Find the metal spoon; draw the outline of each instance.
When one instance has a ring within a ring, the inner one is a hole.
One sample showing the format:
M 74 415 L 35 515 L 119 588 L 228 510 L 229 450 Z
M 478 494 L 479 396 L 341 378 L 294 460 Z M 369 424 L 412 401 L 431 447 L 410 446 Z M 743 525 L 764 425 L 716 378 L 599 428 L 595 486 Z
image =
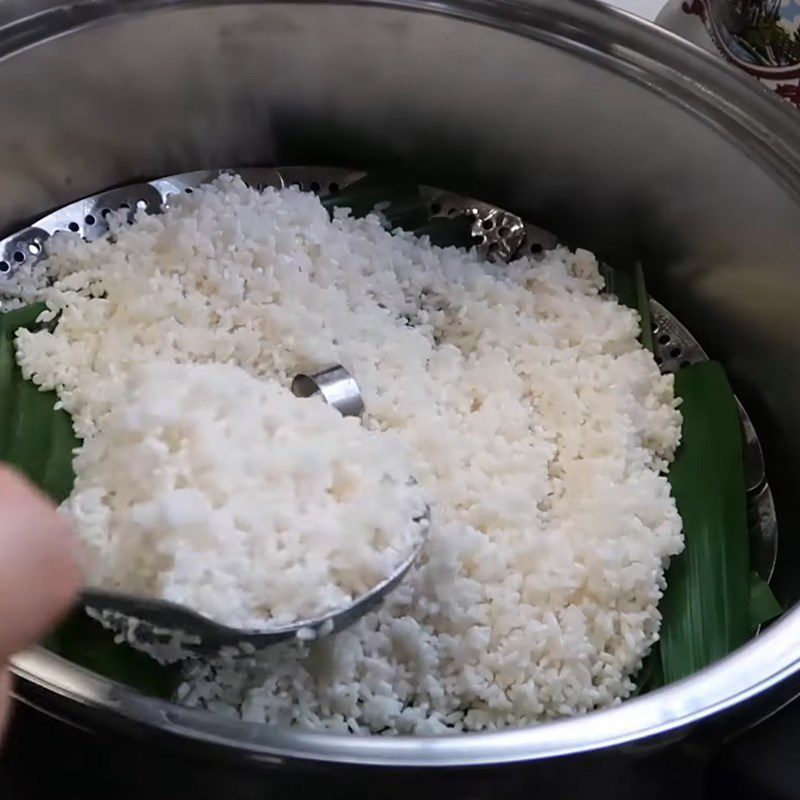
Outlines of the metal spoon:
M 82 593 L 83 605 L 99 611 L 108 611 L 134 618 L 156 629 L 182 632 L 201 641 L 203 647 L 215 647 L 245 643 L 261 647 L 292 638 L 308 640 L 340 631 L 351 625 L 373 608 L 402 580 L 415 561 L 425 543 L 429 526 L 429 511 L 424 515 L 411 521 L 420 525 L 420 540 L 416 547 L 394 572 L 348 606 L 318 616 L 263 630 L 247 630 L 230 627 L 215 621 L 183 605 L 163 600 L 138 596 L 107 589 L 87 588 Z M 293 393 L 299 397 L 321 396 L 344 416 L 360 416 L 364 410 L 364 403 L 357 383 L 343 366 L 335 365 L 319 372 L 295 376 L 291 386 Z

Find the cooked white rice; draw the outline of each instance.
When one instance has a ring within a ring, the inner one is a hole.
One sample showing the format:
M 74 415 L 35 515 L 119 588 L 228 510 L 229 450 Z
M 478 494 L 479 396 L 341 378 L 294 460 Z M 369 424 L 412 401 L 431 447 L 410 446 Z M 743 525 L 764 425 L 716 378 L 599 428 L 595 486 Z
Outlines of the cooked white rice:
M 409 473 L 402 441 L 364 429 L 355 418 L 345 418 L 319 398 L 299 399 L 272 379 L 260 380 L 234 365 L 157 363 L 133 368 L 126 382 L 125 400 L 107 414 L 99 431 L 86 440 L 75 462 L 76 484 L 66 506 L 86 547 L 86 578 L 90 584 L 182 603 L 222 623 L 246 629 L 263 629 L 315 618 L 349 605 L 395 572 L 420 543 L 426 501 Z
M 116 226 L 114 238 L 86 244 L 74 237 L 56 237 L 46 267 L 59 280 L 47 293 L 49 306 L 63 314 L 54 333 L 19 334 L 17 355 L 25 373 L 44 387 L 55 387 L 83 437 L 101 429 L 110 410 L 125 399 L 125 380 L 136 365 L 164 359 L 182 363 L 231 363 L 284 384 L 310 364 L 345 363 L 363 387 L 369 429 L 401 439 L 410 451 L 410 469 L 432 502 L 432 527 L 423 563 L 378 611 L 328 641 L 272 647 L 247 664 L 228 659 L 192 665 L 179 697 L 184 704 L 235 709 L 248 719 L 329 730 L 396 734 L 491 729 L 584 712 L 623 700 L 633 688 L 631 678 L 658 636 L 665 564 L 682 547 L 681 526 L 664 474 L 681 432 L 671 383 L 637 341 L 638 315 L 599 293 L 602 284 L 593 255 L 559 250 L 497 267 L 461 250 L 436 248 L 405 233 L 387 234 L 376 216 L 356 221 L 338 212 L 332 222 L 316 198 L 293 189 L 258 193 L 230 176 L 180 199 L 162 216 L 140 215 L 133 227 Z

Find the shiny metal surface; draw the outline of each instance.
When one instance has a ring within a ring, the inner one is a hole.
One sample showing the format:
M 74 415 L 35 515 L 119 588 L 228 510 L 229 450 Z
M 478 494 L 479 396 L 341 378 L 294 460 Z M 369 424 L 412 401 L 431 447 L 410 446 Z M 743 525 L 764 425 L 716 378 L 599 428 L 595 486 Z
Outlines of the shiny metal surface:
M 351 416 L 360 417 L 364 411 L 364 403 L 360 390 L 356 381 L 345 368 L 340 365 L 335 365 L 309 375 L 303 374 L 295 376 L 290 389 L 296 396 L 305 398 L 320 395 L 326 402 L 334 407 L 344 416 Z
M 54 210 L 0 240 L 0 296 L 13 298 L 15 286 L 13 278 L 17 272 L 30 271 L 31 267 L 43 257 L 45 244 L 48 238 L 57 232 L 73 232 L 90 242 L 107 233 L 109 228 L 108 216 L 114 212 L 131 221 L 138 210 L 157 214 L 175 195 L 191 191 L 198 186 L 219 176 L 221 170 L 201 170 L 168 176 L 145 182 L 130 183 L 85 197 Z M 296 185 L 314 190 L 324 198 L 331 190 L 346 186 L 363 176 L 364 172 L 354 172 L 350 170 L 300 166 L 277 169 L 257 168 L 245 168 L 235 170 L 248 184 L 260 189 Z
M 556 246 L 557 239 L 554 235 L 531 224 L 526 223 L 518 216 L 496 206 L 442 190 L 423 187 L 422 193 L 433 218 L 440 217 L 450 218 L 463 215 L 471 219 L 471 230 L 474 246 L 478 253 L 489 260 L 497 262 L 507 262 L 516 256 L 534 253 Z
M 0 6 L 0 176 L 0 218 L 6 231 L 16 230 L 35 214 L 120 182 L 227 164 L 325 163 L 400 170 L 425 183 L 486 200 L 594 251 L 611 264 L 643 261 L 652 293 L 682 320 L 713 357 L 723 360 L 760 436 L 783 536 L 775 576 L 782 599 L 792 602 L 800 596 L 797 481 L 800 470 L 800 375 L 796 368 L 800 354 L 800 131 L 795 112 L 726 66 L 676 38 L 596 4 L 574 0 L 473 0 L 223 4 L 132 0 L 123 6 L 104 0 L 60 6 L 37 0 Z M 430 767 L 534 761 L 591 752 L 633 755 L 661 747 L 712 725 L 743 726 L 768 714 L 797 690 L 789 679 L 800 669 L 800 614 L 796 609 L 729 658 L 680 683 L 602 712 L 532 728 L 440 739 L 345 738 L 274 729 L 215 717 L 144 698 L 36 649 L 14 659 L 24 692 L 79 719 L 186 743 L 194 753 L 219 753 L 264 767 L 296 760 Z
M 791 34 L 793 12 L 791 7 L 785 8 L 788 4 L 773 0 L 769 3 L 742 3 L 735 0 L 702 0 L 704 21 L 711 35 L 713 43 L 724 57 L 744 71 L 763 80 L 790 81 L 800 76 L 800 49 Z

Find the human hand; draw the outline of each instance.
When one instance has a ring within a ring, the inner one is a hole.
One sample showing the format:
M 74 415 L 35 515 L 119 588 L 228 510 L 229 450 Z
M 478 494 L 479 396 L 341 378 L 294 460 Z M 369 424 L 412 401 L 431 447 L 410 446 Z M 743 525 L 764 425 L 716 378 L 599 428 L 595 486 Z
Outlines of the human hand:
M 10 676 L 7 666 L 9 657 L 34 643 L 52 626 L 74 601 L 79 587 L 79 575 L 76 557 L 76 547 L 69 523 L 46 497 L 24 478 L 5 465 L 0 465 L 0 734 L 4 728 L 10 703 Z

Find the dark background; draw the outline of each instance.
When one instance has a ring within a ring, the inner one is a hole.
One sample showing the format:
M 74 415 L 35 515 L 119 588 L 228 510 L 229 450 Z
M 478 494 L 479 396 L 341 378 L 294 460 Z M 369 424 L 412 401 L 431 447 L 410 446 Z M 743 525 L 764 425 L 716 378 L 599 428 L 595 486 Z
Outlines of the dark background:
M 433 779 L 413 775 L 381 772 L 368 775 L 345 769 L 333 775 L 319 774 L 309 768 L 287 775 L 285 770 L 250 775 L 242 784 L 220 774 L 217 766 L 202 758 L 192 759 L 192 754 L 172 755 L 146 741 L 126 740 L 76 729 L 30 708 L 18 706 L 0 758 L 0 797 L 10 800 L 184 800 L 224 800 L 286 798 L 315 794 L 361 800 L 378 794 L 381 800 L 391 795 L 435 797 L 445 800 L 503 800 L 517 796 L 538 799 L 578 800 L 582 798 L 632 800 L 800 800 L 800 701 L 712 753 L 697 753 L 685 748 L 665 751 L 634 762 L 628 759 L 605 759 L 587 771 L 573 761 L 565 762 L 563 774 L 540 779 L 528 770 L 511 767 L 491 773 L 472 772 L 465 784 L 462 774 L 442 774 Z M 607 796 L 602 787 L 613 787 Z M 592 776 L 582 783 L 581 776 Z

